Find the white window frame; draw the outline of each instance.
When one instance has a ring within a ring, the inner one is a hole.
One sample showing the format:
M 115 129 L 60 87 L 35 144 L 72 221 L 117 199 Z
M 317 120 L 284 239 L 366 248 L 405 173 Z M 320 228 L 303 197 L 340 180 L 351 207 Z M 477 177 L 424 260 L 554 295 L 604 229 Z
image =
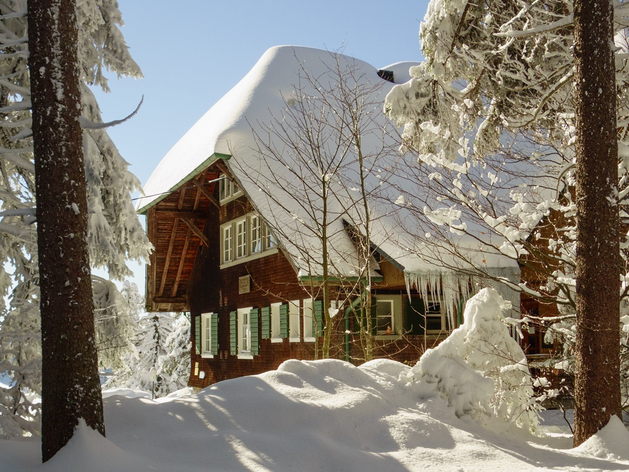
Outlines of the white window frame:
M 394 335 L 396 326 L 395 319 L 396 312 L 395 305 L 395 300 L 388 298 L 381 298 L 376 295 L 376 329 L 379 325 L 378 320 L 382 318 L 388 318 L 390 322 L 391 329 L 389 334 L 386 333 L 386 330 L 377 329 L 377 335 L 379 336 Z M 387 305 L 389 314 L 384 316 L 379 313 L 380 306 L 385 306 L 383 305 Z
M 265 222 L 262 222 L 263 232 L 264 246 L 265 250 L 269 250 L 277 247 L 277 240 L 268 226 Z
M 381 337 L 394 336 L 392 335 L 399 336 L 400 334 L 398 331 L 403 324 L 403 295 L 384 294 L 376 293 L 372 296 L 376 299 L 376 305 L 380 302 L 390 302 L 393 308 L 392 317 L 392 331 L 391 335 L 381 334 L 379 333 L 375 336 Z M 377 322 L 377 315 L 376 317 L 376 324 Z
M 425 301 L 425 334 L 434 334 L 447 333 L 446 313 L 443 308 L 443 304 L 439 301 L 429 297 L 429 299 Z M 429 322 L 429 318 L 440 318 L 441 329 L 437 330 L 431 329 L 430 331 L 428 328 Z M 439 306 L 439 311 L 431 310 L 429 312 L 429 307 L 432 303 L 432 306 L 437 305 Z
M 249 232 L 248 229 L 249 223 L 248 218 L 244 217 L 235 221 L 235 234 L 236 238 L 235 245 L 236 249 L 235 254 L 235 259 L 242 259 L 248 256 L 249 241 L 248 236 Z
M 261 217 L 255 213 L 250 213 L 242 217 L 235 219 L 221 225 L 221 268 L 225 268 L 248 261 L 274 254 L 278 252 L 277 244 L 275 239 Z M 253 232 L 258 232 L 254 239 Z M 256 245 L 258 250 L 254 250 Z
M 263 252 L 263 248 L 262 225 L 260 215 L 254 214 L 249 217 L 250 237 L 249 254 L 254 255 Z
M 201 354 L 202 358 L 213 358 L 211 341 L 212 337 L 211 328 L 212 321 L 212 317 L 218 317 L 218 314 L 214 313 L 201 313 Z
M 251 340 L 250 317 L 251 306 L 246 308 L 241 308 L 237 309 L 237 327 L 238 349 L 238 358 L 243 359 L 253 359 L 253 356 L 251 352 Z
M 300 304 L 300 300 L 293 300 L 288 302 L 289 308 L 289 342 L 300 342 L 301 338 L 301 332 L 300 319 L 301 315 Z
M 221 227 L 221 259 L 222 263 L 226 263 L 234 261 L 234 249 L 233 245 L 234 241 L 234 233 L 232 224 L 228 224 Z
M 283 304 L 280 302 L 276 303 L 271 303 L 271 343 L 283 342 L 281 335 L 280 326 L 280 306 Z
M 224 174 L 221 174 L 219 182 L 219 201 L 221 205 L 237 198 L 242 195 L 242 190 L 230 179 Z

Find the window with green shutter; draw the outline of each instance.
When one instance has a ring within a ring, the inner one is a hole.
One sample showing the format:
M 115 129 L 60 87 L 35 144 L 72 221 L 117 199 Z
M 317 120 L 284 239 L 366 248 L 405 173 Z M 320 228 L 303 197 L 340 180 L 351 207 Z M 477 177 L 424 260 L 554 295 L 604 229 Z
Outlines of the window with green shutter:
M 312 331 L 317 338 L 323 335 L 323 300 L 315 300 L 314 305 L 314 316 L 312 321 L 313 323 L 313 327 Z
M 259 355 L 259 310 L 256 308 L 250 310 L 250 321 L 249 319 L 250 327 L 250 351 L 252 355 Z
M 218 354 L 218 314 L 214 313 L 203 313 L 197 318 L 198 324 L 195 320 L 196 344 L 197 348 L 202 356 L 205 358 L 210 358 Z
M 237 320 L 237 312 L 233 310 L 230 314 L 230 355 L 238 355 L 238 343 Z
M 282 304 L 280 307 L 280 338 L 287 338 L 289 333 L 289 311 L 288 304 Z
M 262 307 L 261 310 L 261 325 L 262 329 L 261 334 L 262 339 L 270 339 L 271 335 L 271 307 Z

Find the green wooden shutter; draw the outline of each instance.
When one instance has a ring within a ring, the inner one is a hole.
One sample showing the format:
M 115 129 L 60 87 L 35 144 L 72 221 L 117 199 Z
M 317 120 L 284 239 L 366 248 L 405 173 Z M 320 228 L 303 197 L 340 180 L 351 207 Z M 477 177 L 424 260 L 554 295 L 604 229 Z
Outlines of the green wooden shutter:
M 210 314 L 210 321 L 211 343 L 211 355 L 218 355 L 218 314 Z
M 312 331 L 317 338 L 323 335 L 323 300 L 315 300 L 314 305 L 314 315 L 312 320 L 313 326 Z
M 233 310 L 230 314 L 230 355 L 238 355 L 238 346 L 237 323 L 237 312 Z
M 262 334 L 261 332 L 262 339 L 270 339 L 271 335 L 271 311 L 270 307 L 263 307 L 261 310 L 261 318 Z
M 287 338 L 289 333 L 289 313 L 288 304 L 281 304 L 280 307 L 280 338 Z
M 423 335 L 425 332 L 425 306 L 422 298 L 413 298 L 410 300 L 405 296 L 404 311 L 404 329 L 407 334 L 416 335 Z
M 259 355 L 259 309 L 255 308 L 250 310 L 250 333 L 251 337 L 250 348 L 252 355 Z
M 195 318 L 194 324 L 195 346 L 196 350 L 196 354 L 199 355 L 201 354 L 202 344 L 202 339 L 201 334 L 202 330 L 201 323 L 201 315 L 197 315 Z

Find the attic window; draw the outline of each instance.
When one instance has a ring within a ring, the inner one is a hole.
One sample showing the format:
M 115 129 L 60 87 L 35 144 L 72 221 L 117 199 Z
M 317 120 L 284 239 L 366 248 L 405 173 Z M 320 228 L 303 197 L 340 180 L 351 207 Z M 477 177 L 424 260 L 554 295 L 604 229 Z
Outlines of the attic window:
M 388 81 L 394 83 L 394 72 L 392 71 L 381 69 L 382 70 L 378 70 L 377 75 L 383 79 Z
M 219 198 L 221 203 L 231 200 L 240 196 L 242 192 L 235 183 L 228 178 L 225 174 L 221 174 L 219 182 Z

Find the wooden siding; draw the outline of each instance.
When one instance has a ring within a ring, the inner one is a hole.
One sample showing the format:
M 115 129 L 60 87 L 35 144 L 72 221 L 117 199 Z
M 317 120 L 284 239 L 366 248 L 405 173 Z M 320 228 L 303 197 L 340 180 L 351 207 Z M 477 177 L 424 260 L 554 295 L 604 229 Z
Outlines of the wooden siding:
M 188 284 L 200 245 L 210 244 L 204 234 L 205 225 L 217 205 L 215 197 L 217 184 L 213 182 L 218 176 L 218 172 L 207 170 L 175 191 L 148 211 L 147 216 L 148 237 L 154 248 L 147 270 L 146 303 L 147 311 L 187 311 L 188 307 L 186 296 Z

